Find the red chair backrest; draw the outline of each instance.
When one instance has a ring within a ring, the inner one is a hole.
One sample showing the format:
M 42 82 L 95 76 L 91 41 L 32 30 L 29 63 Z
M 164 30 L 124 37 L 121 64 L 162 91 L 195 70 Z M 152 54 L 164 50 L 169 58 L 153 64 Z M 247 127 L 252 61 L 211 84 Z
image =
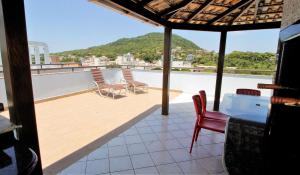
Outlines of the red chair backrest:
M 202 100 L 203 101 L 202 106 L 203 113 L 206 113 L 206 107 L 207 103 L 206 92 L 204 90 L 200 90 L 199 93 L 200 97 Z
M 122 69 L 123 76 L 126 81 L 133 81 L 133 77 L 130 69 Z
M 105 82 L 104 78 L 100 69 L 91 69 L 91 72 L 96 83 L 97 82 L 99 84 L 105 84 Z
M 203 116 L 202 104 L 202 101 L 199 95 L 195 95 L 191 98 L 193 98 L 194 105 L 197 117 L 198 122 L 199 124 L 202 120 Z
M 248 95 L 255 96 L 261 96 L 261 92 L 259 90 L 251 89 L 237 89 L 236 92 L 236 94 Z

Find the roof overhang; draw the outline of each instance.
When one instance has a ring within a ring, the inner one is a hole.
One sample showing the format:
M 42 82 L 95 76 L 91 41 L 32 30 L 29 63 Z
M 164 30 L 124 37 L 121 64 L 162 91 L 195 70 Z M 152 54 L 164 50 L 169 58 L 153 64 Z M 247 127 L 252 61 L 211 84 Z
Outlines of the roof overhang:
M 163 26 L 175 29 L 211 31 L 229 31 L 250 30 L 267 29 L 280 28 L 282 15 L 283 4 L 283 0 L 205 0 L 175 0 L 171 2 L 166 0 L 89 0 L 90 2 L 107 7 L 122 14 L 141 20 L 143 22 L 158 26 Z

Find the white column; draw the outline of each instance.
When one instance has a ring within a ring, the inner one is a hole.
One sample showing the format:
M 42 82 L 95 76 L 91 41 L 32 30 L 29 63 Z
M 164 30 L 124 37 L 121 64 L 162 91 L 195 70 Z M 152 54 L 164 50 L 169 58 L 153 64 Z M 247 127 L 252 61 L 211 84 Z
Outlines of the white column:
M 44 64 L 50 64 L 49 53 L 48 46 L 43 46 L 44 52 Z
M 35 46 L 34 48 L 35 56 L 35 64 L 40 64 L 40 58 L 39 47 Z

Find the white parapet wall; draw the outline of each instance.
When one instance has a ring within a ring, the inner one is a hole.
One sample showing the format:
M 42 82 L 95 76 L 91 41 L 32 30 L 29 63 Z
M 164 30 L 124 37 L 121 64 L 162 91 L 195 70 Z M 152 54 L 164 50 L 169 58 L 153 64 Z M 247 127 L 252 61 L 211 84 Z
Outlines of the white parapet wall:
M 180 90 L 187 93 L 195 94 L 200 90 L 205 90 L 208 96 L 214 96 L 215 90 L 216 73 L 203 73 L 181 72 L 171 72 L 170 81 L 170 89 Z M 225 93 L 235 93 L 237 88 L 244 88 L 257 89 L 257 83 L 272 83 L 272 79 L 271 76 L 242 75 L 228 74 L 224 74 L 223 76 L 221 96 Z M 161 88 L 162 86 L 162 71 L 150 71 L 134 70 L 133 73 L 136 80 L 146 82 L 152 87 L 156 87 Z M 271 96 L 271 90 L 261 90 L 263 96 Z
M 35 101 L 55 97 L 66 95 L 93 88 L 93 80 L 90 71 L 81 71 L 79 72 L 49 73 L 47 74 L 32 75 L 32 80 L 34 97 Z M 181 72 L 172 72 L 170 79 L 170 89 L 180 90 L 191 94 L 196 93 L 201 89 L 206 90 L 208 97 L 213 97 L 215 89 L 215 82 L 216 74 L 199 73 Z M 234 75 L 224 74 L 222 88 L 222 95 L 225 93 L 234 93 L 237 88 L 251 88 L 255 89 L 258 83 L 272 83 L 272 80 L 270 76 L 260 76 L 238 75 Z M 135 80 L 147 83 L 150 87 L 161 88 L 162 86 L 162 71 L 154 71 L 132 70 Z M 120 69 L 104 69 L 103 72 L 105 78 L 108 83 L 119 83 L 123 77 Z M 0 77 L 0 102 L 7 104 L 4 79 Z M 262 90 L 262 95 L 267 96 L 271 95 L 271 90 Z
M 42 74 L 32 75 L 32 81 L 34 97 L 35 101 L 49 98 L 61 96 L 70 94 L 86 90 L 93 88 L 93 79 L 91 75 L 90 71 L 82 71 L 78 72 L 72 72 L 56 73 Z M 121 74 L 120 70 L 114 69 L 107 69 L 103 71 L 105 79 L 109 82 L 113 83 L 118 82 Z M 7 101 L 5 89 L 5 84 L 2 76 L 0 79 L 0 101 L 6 105 L 7 105 Z

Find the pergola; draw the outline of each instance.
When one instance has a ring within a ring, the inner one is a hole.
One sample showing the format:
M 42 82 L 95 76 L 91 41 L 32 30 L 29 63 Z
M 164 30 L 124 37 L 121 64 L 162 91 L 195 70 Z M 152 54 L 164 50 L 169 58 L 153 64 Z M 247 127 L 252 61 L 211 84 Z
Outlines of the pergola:
M 169 107 L 169 88 L 171 45 L 171 39 L 172 29 L 178 29 L 221 32 L 216 84 L 215 93 L 214 110 L 218 110 L 219 105 L 223 70 L 227 32 L 234 31 L 279 28 L 281 23 L 283 4 L 283 0 L 90 0 L 91 2 L 106 6 L 125 14 L 139 19 L 147 23 L 165 27 L 164 47 L 162 110 L 162 115 L 168 115 Z M 34 150 L 40 159 L 39 146 L 34 105 L 29 57 L 24 4 L 23 0 L 0 0 L 0 41 L 3 64 L 3 68 L 8 104 L 10 115 L 10 120 L 17 125 L 22 125 L 22 129 L 17 131 L 19 140 Z M 39 161 L 35 174 L 42 174 L 41 162 Z
M 214 103 L 214 110 L 219 110 L 220 99 L 223 71 L 227 32 L 234 31 L 279 28 L 281 23 L 283 8 L 283 0 L 89 0 L 90 2 L 108 7 L 121 13 L 138 19 L 157 26 L 165 26 L 164 41 L 163 84 L 162 105 L 162 115 L 168 115 L 169 101 L 168 93 L 169 91 L 171 44 L 172 29 L 195 30 L 204 31 L 221 32 L 217 73 Z

